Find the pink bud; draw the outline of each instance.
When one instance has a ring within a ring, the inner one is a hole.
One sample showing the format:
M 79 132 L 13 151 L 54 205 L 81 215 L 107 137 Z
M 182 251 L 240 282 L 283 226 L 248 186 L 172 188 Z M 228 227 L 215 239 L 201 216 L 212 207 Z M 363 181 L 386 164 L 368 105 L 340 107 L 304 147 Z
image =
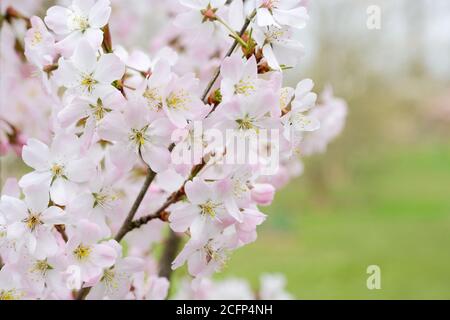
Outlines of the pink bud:
M 252 200 L 256 202 L 256 203 L 260 205 L 267 206 L 271 204 L 274 198 L 275 188 L 270 184 L 256 184 L 252 190 L 251 193 Z

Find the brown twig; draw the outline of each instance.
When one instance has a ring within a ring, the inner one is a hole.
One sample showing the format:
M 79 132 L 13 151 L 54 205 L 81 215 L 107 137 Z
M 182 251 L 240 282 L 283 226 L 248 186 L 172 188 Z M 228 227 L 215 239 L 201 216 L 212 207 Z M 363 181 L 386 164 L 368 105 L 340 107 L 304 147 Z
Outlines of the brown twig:
M 24 21 L 26 23 L 27 29 L 31 28 L 31 19 L 22 14 L 18 11 L 12 7 L 11 6 L 6 9 L 5 17 L 4 15 L 4 17 L 7 22 L 11 24 L 13 19 L 20 20 Z
M 202 100 L 206 103 L 208 98 L 209 93 L 213 87 L 220 75 L 220 66 L 219 66 L 214 74 L 212 79 L 211 80 L 208 84 L 202 96 Z M 247 17 L 245 22 L 239 33 L 239 36 L 242 37 L 245 33 L 246 32 L 248 27 L 255 16 L 256 15 L 256 11 L 255 11 Z M 226 54 L 225 57 L 227 57 L 231 56 L 234 51 L 237 47 L 239 43 L 238 40 L 235 40 L 230 48 Z M 215 111 L 213 109 L 211 112 Z
M 149 168 L 148 169 L 145 181 L 133 205 L 121 227 L 115 237 L 116 241 L 120 242 L 127 233 L 134 229 L 133 224 L 133 220 L 151 184 L 156 176 L 156 173 Z M 76 300 L 84 300 L 91 290 L 90 286 L 86 288 L 82 288 L 75 296 Z
M 167 278 L 170 282 L 173 271 L 172 268 L 172 262 L 175 258 L 177 254 L 179 245 L 181 244 L 181 237 L 171 230 L 170 231 L 169 235 L 165 243 L 164 250 L 161 257 L 159 264 L 159 276 Z
M 120 242 L 123 238 L 129 231 L 133 230 L 133 225 L 132 223 L 137 211 L 139 208 L 151 184 L 156 176 L 156 173 L 149 168 L 148 167 L 148 172 L 144 184 L 141 189 L 128 215 L 119 231 L 115 237 L 116 241 Z
M 106 54 L 107 53 L 111 53 L 113 52 L 112 39 L 110 31 L 109 24 L 108 24 L 104 27 L 103 28 L 103 38 L 102 47 Z
M 67 234 L 65 230 L 65 226 L 63 225 L 56 225 L 55 228 L 61 236 L 66 243 L 68 242 L 68 238 Z

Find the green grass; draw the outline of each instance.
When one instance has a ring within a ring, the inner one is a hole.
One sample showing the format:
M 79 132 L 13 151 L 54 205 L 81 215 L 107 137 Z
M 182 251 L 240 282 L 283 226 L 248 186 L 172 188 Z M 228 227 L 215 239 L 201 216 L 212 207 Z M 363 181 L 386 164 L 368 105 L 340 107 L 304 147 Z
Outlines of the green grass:
M 314 168 L 279 194 L 273 206 L 267 210 L 270 218 L 261 229 L 258 241 L 236 252 L 221 277 L 236 276 L 247 278 L 256 286 L 260 275 L 266 272 L 282 272 L 288 277 L 288 289 L 299 299 L 439 299 L 450 299 L 450 149 L 447 145 L 435 144 L 386 150 L 374 154 L 367 154 L 352 158 L 349 168 L 335 168 L 323 174 L 327 167 Z M 369 291 L 366 286 L 367 267 L 374 264 L 382 268 L 382 290 Z

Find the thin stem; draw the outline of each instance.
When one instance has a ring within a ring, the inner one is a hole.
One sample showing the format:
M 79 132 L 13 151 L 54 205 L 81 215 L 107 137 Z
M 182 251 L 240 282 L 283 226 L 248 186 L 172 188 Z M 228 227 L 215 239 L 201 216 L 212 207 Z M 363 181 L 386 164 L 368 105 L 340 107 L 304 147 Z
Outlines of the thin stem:
M 220 65 L 214 74 L 211 80 L 208 84 L 203 94 L 202 99 L 205 103 L 206 103 L 209 93 L 220 75 Z M 255 10 L 247 17 L 245 22 L 239 33 L 239 37 L 242 38 L 251 22 L 256 15 L 256 10 Z M 234 43 L 232 45 L 229 50 L 226 54 L 225 57 L 230 57 L 238 45 L 239 44 L 238 40 L 235 39 Z M 213 108 L 213 110 L 211 112 L 215 110 Z
M 140 206 L 151 184 L 156 176 L 156 173 L 149 168 L 148 167 L 148 172 L 144 183 L 128 215 L 119 231 L 115 237 L 116 241 L 120 242 L 127 233 L 132 230 L 132 222 L 136 213 Z
M 170 231 L 169 235 L 165 243 L 164 250 L 159 263 L 159 276 L 167 278 L 170 281 L 171 276 L 173 272 L 171 265 L 176 256 L 178 249 L 179 245 L 181 242 L 181 237 L 171 230 Z
M 140 227 L 153 220 L 162 218 L 163 214 L 168 207 L 173 204 L 179 201 L 182 195 L 184 195 L 184 188 L 187 182 L 191 180 L 203 169 L 206 164 L 203 163 L 199 165 L 194 167 L 189 178 L 185 181 L 183 185 L 178 191 L 174 192 L 160 208 L 153 213 L 131 222 L 128 232 Z M 201 100 L 206 100 L 208 94 L 220 74 L 220 68 L 218 68 L 212 79 L 209 83 Z M 246 20 L 240 32 L 240 36 L 244 35 L 250 23 L 256 14 L 255 10 Z M 229 50 L 226 56 L 230 56 L 234 51 L 238 44 L 236 40 Z M 170 149 L 173 149 L 174 145 L 172 145 Z
M 247 44 L 236 31 L 231 28 L 224 20 L 217 16 L 216 18 L 216 22 L 217 21 L 223 25 L 230 31 L 232 38 L 239 42 L 240 45 L 244 47 L 247 47 Z
M 31 19 L 26 16 L 22 14 L 18 11 L 12 7 L 11 6 L 6 9 L 5 17 L 4 15 L 6 22 L 7 20 L 10 24 L 12 19 L 22 20 L 26 23 L 27 29 L 31 28 Z
M 156 176 L 156 173 L 149 168 L 147 174 L 144 184 L 141 189 L 131 209 L 117 234 L 114 239 L 118 242 L 122 240 L 127 233 L 134 229 L 133 224 L 133 220 L 151 184 Z M 92 287 L 87 287 L 81 289 L 76 296 L 76 300 L 82 300 L 86 298 L 90 291 Z

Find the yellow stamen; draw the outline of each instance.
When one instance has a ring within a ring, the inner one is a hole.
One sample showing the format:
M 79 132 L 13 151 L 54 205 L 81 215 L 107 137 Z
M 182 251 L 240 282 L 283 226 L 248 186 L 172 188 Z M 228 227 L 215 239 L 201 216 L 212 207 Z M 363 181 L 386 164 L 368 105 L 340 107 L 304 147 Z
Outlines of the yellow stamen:
M 247 96 L 251 94 L 251 93 L 255 91 L 255 87 L 253 82 L 252 82 L 249 77 L 247 80 L 243 79 L 240 80 L 238 84 L 235 85 L 235 94 L 241 94 Z
M 32 46 L 35 46 L 41 43 L 42 41 L 42 37 L 43 39 L 41 32 L 37 31 L 35 31 L 33 37 L 32 42 L 31 40 Z
M 142 147 L 145 143 L 147 139 L 145 132 L 146 132 L 147 128 L 147 127 L 144 128 L 140 130 L 134 129 L 133 128 L 129 138 L 129 139 L 135 143 L 138 147 Z
M 80 30 L 81 32 L 85 32 L 89 27 L 89 22 L 87 18 L 82 16 L 77 15 L 73 17 L 73 22 L 74 28 Z
M 81 81 L 81 85 L 87 88 L 88 92 L 91 93 L 92 93 L 93 90 L 95 85 L 99 82 L 94 79 L 93 79 L 92 75 L 84 75 Z
M 143 96 L 148 102 L 149 107 L 154 108 L 152 109 L 160 110 L 162 107 L 162 98 L 158 93 L 156 88 L 147 88 L 143 94 Z
M 78 260 L 81 261 L 85 260 L 90 256 L 92 249 L 89 247 L 82 244 L 80 244 L 73 252 L 73 253 Z
M 28 217 L 22 221 L 25 223 L 29 230 L 34 231 L 38 225 L 42 225 L 43 223 L 40 219 L 40 214 L 29 213 Z
M 187 105 L 190 101 L 189 94 L 183 90 L 182 90 L 178 92 L 173 92 L 167 97 L 166 102 L 168 107 L 172 109 L 179 110 L 187 110 Z
M 250 130 L 255 129 L 255 127 L 253 123 L 253 121 L 248 115 L 243 118 L 244 119 L 240 119 L 236 120 L 236 121 L 238 125 L 238 129 L 246 131 L 246 130 Z
M 48 271 L 53 269 L 53 267 L 48 264 L 47 260 L 38 260 L 33 266 L 30 271 L 35 273 L 39 273 L 44 276 L 45 276 Z
M 203 215 L 207 215 L 213 218 L 216 216 L 216 209 L 221 205 L 212 202 L 211 200 L 210 200 L 205 203 L 200 205 L 199 206 Z
M 51 169 L 51 172 L 54 177 L 58 177 L 63 175 L 64 167 L 58 164 L 54 164 Z
M 18 300 L 21 298 L 21 294 L 16 291 L 17 290 L 11 289 L 13 290 L 1 290 L 0 293 L 0 301 L 7 300 Z

